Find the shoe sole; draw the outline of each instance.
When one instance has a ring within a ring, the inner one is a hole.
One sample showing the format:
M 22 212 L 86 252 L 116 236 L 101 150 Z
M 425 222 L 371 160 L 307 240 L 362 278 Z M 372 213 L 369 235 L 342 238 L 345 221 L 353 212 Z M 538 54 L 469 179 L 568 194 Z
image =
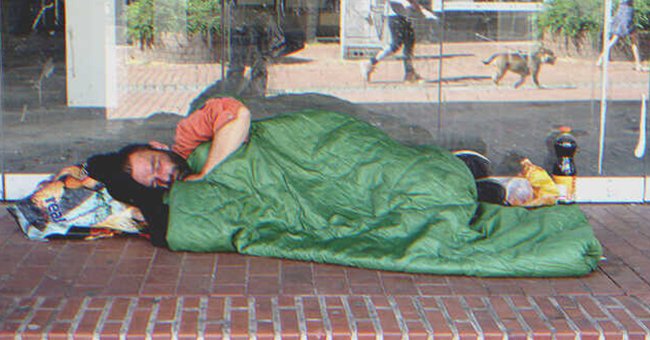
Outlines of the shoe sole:
M 457 150 L 451 153 L 456 156 L 457 156 L 465 154 L 473 155 L 483 159 L 484 160 L 489 163 L 490 163 L 490 160 L 485 156 L 475 151 L 471 150 Z

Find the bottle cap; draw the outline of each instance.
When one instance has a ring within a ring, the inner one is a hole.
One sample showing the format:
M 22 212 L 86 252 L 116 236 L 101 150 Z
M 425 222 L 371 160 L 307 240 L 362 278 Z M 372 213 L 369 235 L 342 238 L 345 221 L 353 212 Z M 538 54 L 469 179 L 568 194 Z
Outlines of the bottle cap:
M 558 127 L 559 132 L 564 133 L 570 133 L 572 131 L 571 127 L 567 126 L 562 126 Z

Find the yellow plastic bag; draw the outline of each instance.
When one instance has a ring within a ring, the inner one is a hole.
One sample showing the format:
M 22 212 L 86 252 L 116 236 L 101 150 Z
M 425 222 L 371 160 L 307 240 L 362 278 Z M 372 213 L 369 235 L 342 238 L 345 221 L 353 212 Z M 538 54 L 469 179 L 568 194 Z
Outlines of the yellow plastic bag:
M 545 205 L 555 205 L 559 195 L 559 191 L 556 184 L 547 172 L 542 168 L 532 163 L 528 158 L 525 158 L 520 161 L 522 168 L 520 175 L 528 180 L 533 189 L 533 199 L 521 205 L 531 207 Z

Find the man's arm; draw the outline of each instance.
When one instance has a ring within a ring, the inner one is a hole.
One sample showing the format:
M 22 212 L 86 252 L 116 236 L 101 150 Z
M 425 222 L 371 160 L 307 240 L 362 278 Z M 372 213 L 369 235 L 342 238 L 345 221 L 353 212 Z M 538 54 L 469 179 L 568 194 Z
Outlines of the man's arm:
M 220 127 L 216 125 L 207 159 L 203 167 L 199 173 L 188 176 L 185 180 L 197 180 L 201 179 L 226 158 L 235 151 L 246 141 L 250 127 L 250 110 L 242 105 L 237 111 L 235 118 L 224 125 Z

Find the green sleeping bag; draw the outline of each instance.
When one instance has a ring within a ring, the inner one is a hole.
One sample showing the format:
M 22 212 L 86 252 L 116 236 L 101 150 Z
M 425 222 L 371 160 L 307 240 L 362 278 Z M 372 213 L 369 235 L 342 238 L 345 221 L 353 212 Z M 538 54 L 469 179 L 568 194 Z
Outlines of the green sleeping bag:
M 231 252 L 403 272 L 489 276 L 573 276 L 586 274 L 595 269 L 601 256 L 602 249 L 584 215 L 577 206 L 556 206 L 532 210 L 477 203 L 475 182 L 465 164 L 447 151 L 433 147 L 419 148 L 402 145 L 390 138 L 380 130 L 350 116 L 327 111 L 306 110 L 252 123 L 249 141 L 216 168 L 203 181 L 175 183 L 169 195 L 170 214 L 167 239 L 171 249 L 181 251 L 212 252 Z M 195 170 L 200 168 L 210 147 L 205 143 L 190 156 L 189 163 Z

